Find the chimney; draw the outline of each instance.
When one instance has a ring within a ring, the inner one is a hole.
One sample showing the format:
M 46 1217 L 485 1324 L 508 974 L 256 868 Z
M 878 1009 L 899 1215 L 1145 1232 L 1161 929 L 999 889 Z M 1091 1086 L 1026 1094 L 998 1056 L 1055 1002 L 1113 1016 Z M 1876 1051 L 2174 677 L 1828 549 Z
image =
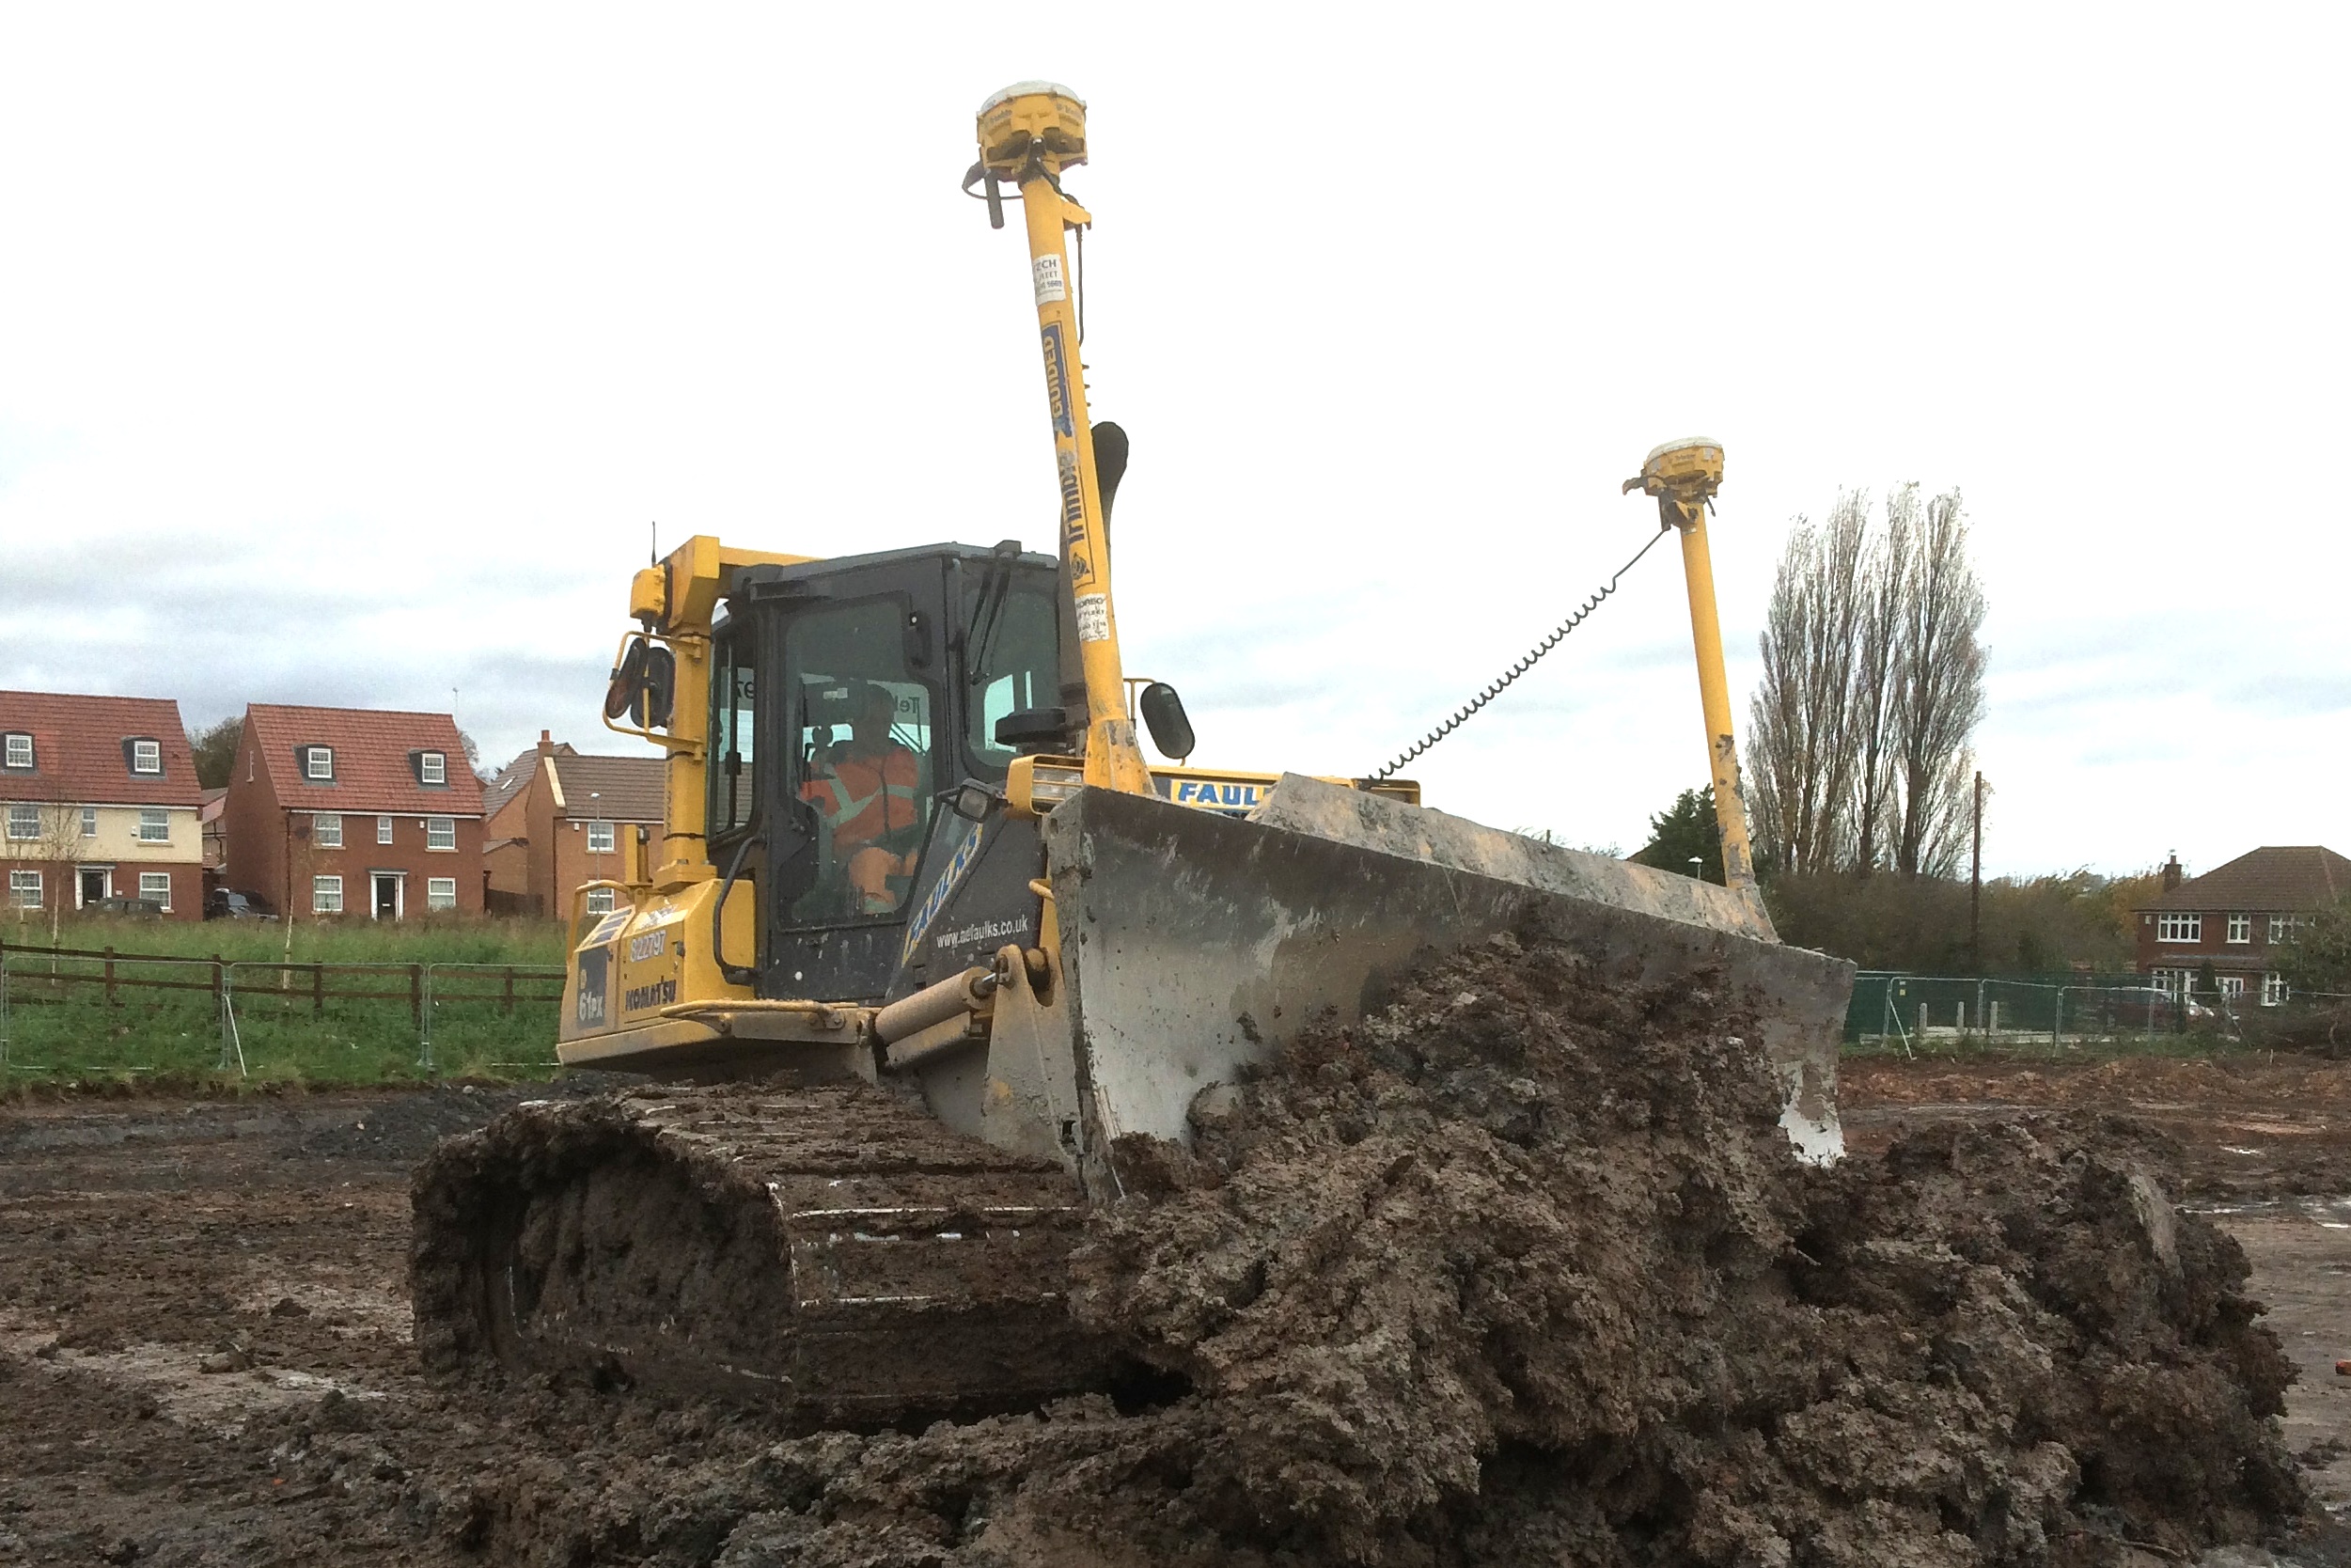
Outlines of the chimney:
M 554 750 L 550 730 L 542 729 L 537 746 L 538 753 L 542 757 L 551 756 Z
M 2168 893 L 2180 886 L 2184 879 L 2184 870 L 2176 856 L 2176 852 L 2172 852 L 2170 858 L 2161 870 L 2161 884 L 2163 892 Z

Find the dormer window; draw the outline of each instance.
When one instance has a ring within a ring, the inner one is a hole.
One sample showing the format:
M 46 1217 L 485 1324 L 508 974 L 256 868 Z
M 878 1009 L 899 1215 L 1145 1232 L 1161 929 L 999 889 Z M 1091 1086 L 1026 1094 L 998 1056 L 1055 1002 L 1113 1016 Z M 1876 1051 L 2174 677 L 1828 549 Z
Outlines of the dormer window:
M 156 776 L 163 774 L 163 763 L 160 742 L 152 739 L 134 739 L 130 742 L 132 774 L 146 776 Z
M 418 759 L 419 778 L 421 783 L 431 786 L 446 785 L 446 754 L 440 751 L 428 750 L 420 753 Z
M 311 781 L 333 781 L 333 748 L 321 745 L 311 745 L 304 748 L 304 777 Z
M 8 769 L 31 770 L 35 764 L 34 737 L 28 732 L 8 732 L 5 737 L 5 750 L 0 752 L 0 760 Z

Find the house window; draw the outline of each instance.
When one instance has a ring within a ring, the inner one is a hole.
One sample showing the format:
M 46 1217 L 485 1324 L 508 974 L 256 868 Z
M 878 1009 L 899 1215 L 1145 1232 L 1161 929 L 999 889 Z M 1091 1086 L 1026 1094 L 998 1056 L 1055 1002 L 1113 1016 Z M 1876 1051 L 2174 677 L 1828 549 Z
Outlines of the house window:
M 313 842 L 316 847 L 338 849 L 343 847 L 342 817 L 338 814 L 317 813 L 313 815 Z
M 2226 931 L 2226 942 L 2233 944 L 2249 943 L 2251 939 L 2252 917 L 2249 914 L 2232 914 L 2227 917 Z
M 615 890 L 609 887 L 600 887 L 588 890 L 585 902 L 585 912 L 593 915 L 603 915 L 611 913 L 615 906 Z
M 2233 1000 L 2241 998 L 2245 993 L 2246 983 L 2243 976 L 2224 975 L 2218 978 L 2218 993 L 2223 998 Z
M 2297 916 L 2274 914 L 2268 917 L 2268 941 L 2272 944 L 2291 943 L 2296 939 L 2302 917 Z
M 2277 1006 L 2285 1001 L 2289 994 L 2289 989 L 2282 976 L 2274 972 L 2263 976 L 2262 1006 Z
M 426 846 L 429 851 L 452 851 L 456 848 L 455 838 L 455 819 L 447 817 L 431 817 L 426 820 Z
M 420 754 L 418 759 L 420 782 L 426 785 L 446 785 L 446 754 L 439 751 L 425 751 Z
M 170 911 L 171 878 L 168 872 L 140 872 L 139 877 L 139 897 L 144 900 L 156 901 L 166 913 Z
M 2199 942 L 2202 938 L 2202 914 L 2176 914 L 2165 913 L 2158 916 L 2157 939 L 2164 942 Z
M 338 875 L 317 875 L 313 877 L 312 908 L 313 914 L 340 914 L 343 910 L 342 878 Z
M 308 780 L 333 780 L 333 752 L 331 747 L 313 745 L 306 749 L 305 764 L 305 776 Z
M 81 808 L 80 831 L 83 838 L 89 839 L 97 837 L 98 831 L 98 822 L 97 808 L 86 806 Z
M 12 870 L 9 873 L 9 887 L 10 902 L 14 907 L 35 909 L 42 907 L 42 873 L 37 870 Z
M 30 733 L 9 732 L 5 737 L 5 766 L 11 769 L 32 769 L 35 761 L 33 738 Z
M 393 843 L 393 827 L 394 818 L 387 815 L 378 815 L 376 822 L 376 842 L 380 845 L 389 845 Z
M 2158 968 L 2150 971 L 2150 978 L 2155 987 L 2175 997 L 2184 997 L 2192 991 L 2194 978 L 2193 971 L 2182 969 Z
M 160 775 L 163 771 L 160 742 L 152 740 L 134 740 L 132 744 L 132 772 L 140 775 Z
M 614 823 L 608 821 L 591 821 L 587 827 L 587 847 L 590 854 L 602 855 L 613 853 L 615 848 Z
M 457 906 L 456 879 L 452 877 L 427 878 L 427 908 L 433 911 L 452 910 Z
M 40 829 L 39 806 L 12 802 L 8 808 L 7 837 L 12 840 L 27 840 L 39 838 Z
M 141 843 L 164 843 L 169 841 L 168 811 L 165 808 L 142 808 L 140 811 L 137 838 Z

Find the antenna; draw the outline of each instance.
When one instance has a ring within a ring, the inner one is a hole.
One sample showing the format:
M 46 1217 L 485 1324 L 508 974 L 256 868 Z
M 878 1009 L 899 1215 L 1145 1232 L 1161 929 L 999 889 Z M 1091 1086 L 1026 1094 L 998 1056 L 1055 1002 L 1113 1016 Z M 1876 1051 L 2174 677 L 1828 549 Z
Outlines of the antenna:
M 656 520 L 649 523 L 650 537 L 650 550 L 649 564 L 658 566 L 660 562 L 658 548 L 658 524 Z

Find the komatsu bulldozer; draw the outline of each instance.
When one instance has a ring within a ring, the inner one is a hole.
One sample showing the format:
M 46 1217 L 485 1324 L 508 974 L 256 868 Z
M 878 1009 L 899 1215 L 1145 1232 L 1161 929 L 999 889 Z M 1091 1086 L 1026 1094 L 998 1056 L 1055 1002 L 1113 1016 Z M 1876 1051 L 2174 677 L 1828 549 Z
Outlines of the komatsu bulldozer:
M 1788 1092 L 1783 1126 L 1810 1156 L 1835 1153 L 1834 1058 L 1853 973 L 1843 962 L 1779 945 L 1756 891 L 1742 813 L 1704 530 L 1722 450 L 1707 440 L 1658 447 L 1635 481 L 1682 538 L 1726 875 L 1722 886 L 1500 832 L 1421 806 L 1410 784 L 1193 768 L 1190 724 L 1171 688 L 1125 677 L 1110 588 L 1108 523 L 1126 442 L 1088 418 L 1064 242 L 1089 217 L 1060 183 L 1086 157 L 1085 106 L 1065 87 L 1032 82 L 985 102 L 973 175 L 997 225 L 1014 198 L 1025 215 L 1060 501 L 1055 552 L 943 544 L 823 560 L 747 551 L 697 536 L 635 576 L 605 719 L 666 751 L 666 813 L 657 850 L 625 844 L 625 875 L 576 889 L 558 1054 L 567 1066 L 629 1070 L 657 1082 L 611 1096 L 530 1105 L 443 1147 L 417 1177 L 414 1272 L 419 1346 L 432 1362 L 484 1356 L 747 1390 L 814 1420 L 872 1421 L 1024 1404 L 1116 1377 L 1116 1348 L 1091 1343 L 1062 1304 L 1063 1262 L 1090 1205 L 1116 1200 L 1155 1139 L 1184 1143 L 1197 1097 L 1266 1067 L 1309 1020 L 1357 1016 L 1412 966 L 1444 951 L 1535 921 L 1632 985 L 1717 975 L 1749 1001 Z M 1145 760 L 1137 721 L 1171 762 Z

